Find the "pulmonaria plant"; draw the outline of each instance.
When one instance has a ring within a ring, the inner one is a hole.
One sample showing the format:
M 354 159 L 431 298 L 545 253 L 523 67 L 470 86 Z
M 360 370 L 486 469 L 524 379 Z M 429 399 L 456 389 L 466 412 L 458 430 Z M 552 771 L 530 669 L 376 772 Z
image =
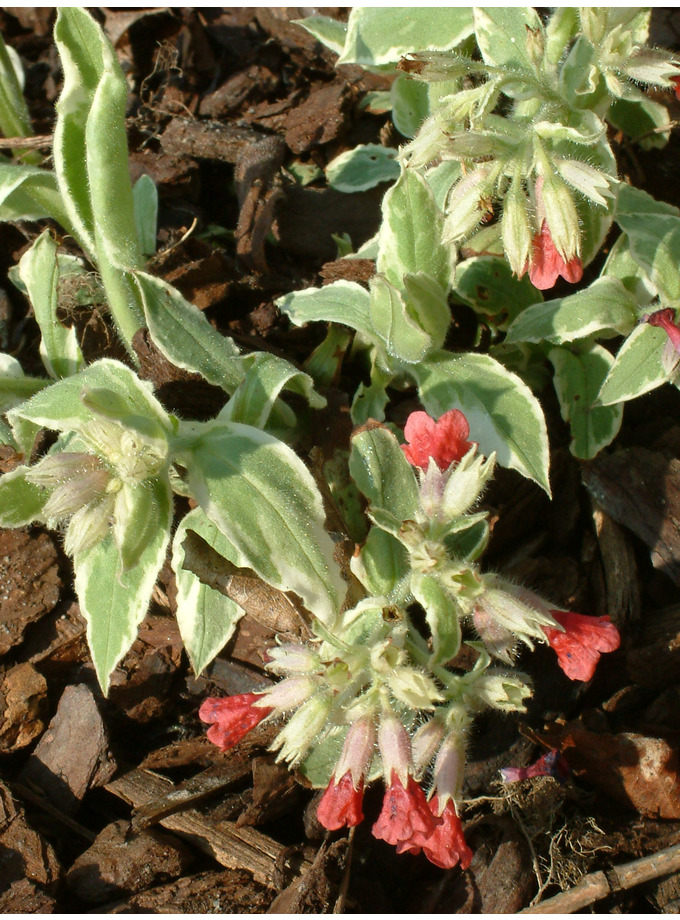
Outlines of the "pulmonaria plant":
M 313 639 L 308 645 L 285 643 L 269 650 L 267 669 L 283 679 L 265 691 L 203 702 L 199 717 L 211 725 L 207 736 L 225 751 L 264 719 L 283 723 L 272 745 L 281 760 L 299 768 L 313 785 L 324 789 L 317 810 L 318 819 L 329 831 L 358 825 L 364 818 L 363 799 L 366 785 L 381 778 L 385 789 L 382 809 L 372 828 L 373 836 L 395 846 L 398 852 L 423 853 L 440 868 L 467 867 L 473 855 L 465 841 L 459 813 L 464 776 L 466 738 L 473 717 L 484 710 L 521 711 L 531 691 L 526 677 L 512 666 L 518 643 L 549 642 L 556 650 L 559 663 L 571 679 L 590 679 L 600 654 L 618 647 L 618 633 L 607 617 L 593 618 L 555 610 L 539 597 L 496 576 L 482 573 L 477 562 L 489 538 L 485 512 L 472 510 L 493 470 L 494 458 L 479 456 L 464 414 L 454 408 L 436 421 L 423 412 L 412 413 L 405 426 L 406 443 L 401 445 L 389 429 L 374 422 L 355 432 L 349 466 L 357 485 L 366 498 L 372 527 L 351 563 L 366 595 L 330 622 L 312 621 Z M 463 640 L 477 660 L 468 672 L 457 666 L 456 658 Z M 412 615 L 415 604 L 425 613 L 426 633 Z

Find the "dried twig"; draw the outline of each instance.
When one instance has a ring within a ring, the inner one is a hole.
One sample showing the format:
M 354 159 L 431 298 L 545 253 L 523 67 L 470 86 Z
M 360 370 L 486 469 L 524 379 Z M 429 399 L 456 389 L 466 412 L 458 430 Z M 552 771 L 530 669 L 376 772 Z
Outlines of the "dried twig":
M 585 876 L 578 885 L 571 889 L 521 911 L 522 914 L 539 914 L 574 913 L 616 892 L 629 889 L 646 882 L 680 870 L 680 845 L 675 845 L 651 855 L 606 871 L 598 871 Z
M 23 137 L 0 138 L 0 149 L 30 149 L 51 148 L 53 141 L 53 135 L 46 135 Z

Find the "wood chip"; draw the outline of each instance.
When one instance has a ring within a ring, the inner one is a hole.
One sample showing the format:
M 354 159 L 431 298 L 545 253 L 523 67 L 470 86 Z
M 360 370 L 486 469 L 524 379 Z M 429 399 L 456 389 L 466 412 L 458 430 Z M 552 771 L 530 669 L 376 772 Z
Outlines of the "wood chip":
M 0 530 L 0 657 L 22 641 L 27 627 L 40 619 L 52 610 L 58 602 L 61 585 L 58 568 L 57 550 L 51 537 L 44 533 L 36 534 L 24 529 L 11 530 Z
M 211 855 L 223 866 L 233 869 L 245 869 L 252 874 L 255 880 L 270 887 L 278 887 L 279 874 L 277 866 L 284 856 L 285 846 L 251 827 L 238 828 L 235 822 L 225 821 L 215 823 L 195 809 L 163 818 L 160 823 L 166 828 L 174 831 L 184 838 L 193 841 L 198 848 Z M 140 770 L 133 770 L 105 786 L 109 791 L 136 807 L 159 798 L 174 788 L 172 782 L 156 774 Z M 311 861 L 303 860 L 302 868 L 311 865 Z
M 27 746 L 41 734 L 44 728 L 43 718 L 47 693 L 47 681 L 31 664 L 23 663 L 13 667 L 4 673 L 0 687 L 0 712 L 3 716 L 0 720 L 0 752 L 9 753 Z
M 34 830 L 28 825 L 24 813 L 7 786 L 0 782 L 0 845 L 2 872 L 2 882 L 7 885 L 25 878 L 44 886 L 50 886 L 58 880 L 60 873 L 60 866 L 53 848 Z

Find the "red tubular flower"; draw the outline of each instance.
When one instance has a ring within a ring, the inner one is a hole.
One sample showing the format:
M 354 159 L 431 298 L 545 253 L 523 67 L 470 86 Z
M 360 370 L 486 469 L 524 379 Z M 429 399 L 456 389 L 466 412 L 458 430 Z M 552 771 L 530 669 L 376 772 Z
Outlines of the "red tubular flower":
M 671 81 L 674 85 L 674 89 L 676 97 L 680 100 L 680 76 L 674 76 L 676 77 L 671 77 Z
M 469 434 L 469 424 L 464 414 L 460 410 L 454 409 L 447 412 L 436 422 L 423 411 L 411 413 L 404 428 L 404 435 L 409 443 L 401 447 L 412 466 L 427 470 L 430 457 L 434 459 L 440 470 L 445 471 L 453 462 L 459 462 L 472 447 L 473 443 L 466 441 Z
M 358 825 L 365 817 L 362 810 L 363 792 L 363 779 L 359 780 L 358 787 L 355 788 L 350 771 L 347 771 L 338 782 L 333 776 L 319 803 L 317 810 L 317 818 L 324 827 L 332 831 L 337 830 L 344 826 L 350 827 Z
M 675 311 L 671 308 L 665 308 L 645 317 L 645 321 L 650 325 L 662 328 L 667 333 L 669 340 L 672 344 L 675 351 L 680 353 L 680 328 L 675 322 Z
M 207 734 L 208 739 L 223 751 L 227 750 L 232 747 L 274 710 L 268 707 L 256 708 L 253 704 L 261 698 L 260 694 L 246 693 L 223 698 L 208 698 L 204 701 L 199 710 L 199 718 L 206 723 L 213 723 Z
M 589 681 L 592 677 L 601 654 L 616 650 L 620 644 L 620 635 L 608 616 L 593 617 L 551 609 L 550 613 L 559 624 L 564 627 L 564 632 L 551 627 L 543 627 L 549 643 L 558 656 L 559 665 L 567 676 L 573 680 Z
M 454 802 L 449 800 L 439 814 L 439 805 L 438 798 L 435 794 L 430 801 L 430 807 L 434 815 L 439 817 L 441 821 L 427 841 L 423 845 L 423 851 L 430 862 L 444 869 L 449 869 L 459 864 L 462 870 L 468 869 L 472 859 L 472 852 L 465 842 L 461 821 L 456 812 Z
M 533 285 L 540 290 L 547 290 L 553 287 L 560 276 L 570 283 L 576 283 L 582 279 L 583 273 L 582 260 L 577 256 L 573 256 L 567 263 L 558 251 L 553 241 L 547 222 L 543 220 L 539 233 L 532 239 L 532 254 L 528 268 L 530 279 Z
M 397 847 L 397 852 L 413 851 L 418 852 L 417 848 L 422 847 L 431 836 L 441 820 L 432 814 L 422 789 L 412 777 L 408 776 L 407 787 L 403 786 L 396 772 L 392 770 L 390 787 L 386 791 L 381 812 L 372 829 L 373 836 Z

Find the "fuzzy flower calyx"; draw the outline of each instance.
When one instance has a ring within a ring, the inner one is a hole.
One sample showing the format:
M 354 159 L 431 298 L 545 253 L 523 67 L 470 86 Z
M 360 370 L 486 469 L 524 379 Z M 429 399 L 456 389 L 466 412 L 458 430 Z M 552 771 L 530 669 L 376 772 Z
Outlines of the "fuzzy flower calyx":
M 601 654 L 616 650 L 620 644 L 620 635 L 608 616 L 592 617 L 564 611 L 552 610 L 552 616 L 563 629 L 544 627 L 548 642 L 558 656 L 558 663 L 568 678 L 574 680 L 589 681 L 593 676 Z

